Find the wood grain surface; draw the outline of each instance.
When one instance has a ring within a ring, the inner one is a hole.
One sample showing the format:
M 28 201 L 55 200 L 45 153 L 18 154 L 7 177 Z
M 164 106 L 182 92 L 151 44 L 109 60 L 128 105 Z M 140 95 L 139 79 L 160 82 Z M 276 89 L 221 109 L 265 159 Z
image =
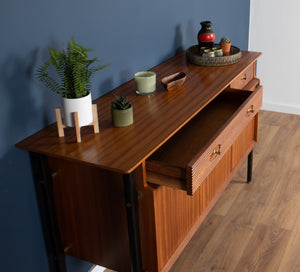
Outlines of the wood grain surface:
M 185 126 L 151 156 L 146 162 L 149 177 L 154 184 L 159 184 L 163 181 L 167 184 L 167 179 L 160 176 L 176 177 L 176 187 L 174 183 L 174 188 L 180 188 L 187 190 L 187 193 L 191 195 L 195 192 L 210 172 L 217 164 L 227 150 L 231 147 L 233 143 L 248 124 L 258 112 L 262 103 L 262 87 L 260 86 L 255 92 L 245 91 L 225 91 L 216 98 L 207 106 Z M 184 185 L 182 185 L 182 176 L 186 169 L 186 176 Z M 220 154 L 212 154 L 219 149 Z M 245 151 L 243 146 L 240 155 Z M 251 109 L 254 111 L 249 113 L 247 109 Z M 254 136 L 254 126 L 252 129 Z
M 194 116 L 232 82 L 243 71 L 252 65 L 261 54 L 259 53 L 243 51 L 241 60 L 236 64 L 218 67 L 202 67 L 188 63 L 184 52 L 153 68 L 152 71 L 157 72 L 157 91 L 151 95 L 142 96 L 136 95 L 134 79 L 112 91 L 118 95 L 128 96 L 134 112 L 134 124 L 124 128 L 114 128 L 111 121 L 110 106 L 113 99 L 111 92 L 93 102 L 98 105 L 98 114 L 100 125 L 100 134 L 92 134 L 92 128 L 82 128 L 82 142 L 77 144 L 74 129 L 67 130 L 65 138 L 58 138 L 56 123 L 17 144 L 17 147 L 34 152 L 81 162 L 117 172 L 128 173 L 132 171 L 143 161 L 148 157 Z M 169 92 L 164 89 L 160 82 L 163 77 L 181 71 L 187 74 L 187 78 L 183 86 L 175 91 Z
M 214 271 L 235 272 L 251 271 L 262 272 L 293 272 L 300 271 L 300 263 L 298 255 L 300 248 L 300 153 L 300 116 L 266 111 L 260 111 L 259 138 L 254 150 L 253 175 L 253 181 L 251 185 L 243 183 L 246 177 L 246 162 L 239 170 L 211 212 L 171 269 L 171 272 L 187 271 L 200 272 Z
M 121 174 L 97 168 L 67 160 L 48 158 L 48 163 L 51 171 L 57 173 L 52 177 L 53 192 L 56 208 L 56 212 L 63 246 L 68 249 L 67 254 L 73 257 L 114 269 L 118 271 L 130 271 L 131 267 L 126 212 L 122 176 Z

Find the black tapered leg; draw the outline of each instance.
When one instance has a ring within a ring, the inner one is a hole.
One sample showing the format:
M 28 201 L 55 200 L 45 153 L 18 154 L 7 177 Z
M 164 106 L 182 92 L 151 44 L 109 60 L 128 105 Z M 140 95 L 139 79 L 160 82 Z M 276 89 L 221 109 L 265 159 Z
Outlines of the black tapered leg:
M 49 272 L 66 272 L 65 254 L 61 243 L 57 220 L 56 215 L 52 187 L 52 183 L 51 174 L 48 167 L 46 157 L 42 155 L 34 153 L 30 153 L 32 168 L 33 173 L 36 192 L 43 231 L 46 247 L 49 265 Z
M 128 226 L 128 230 L 130 247 L 131 263 L 133 272 L 142 272 L 142 262 L 140 242 L 139 224 L 138 217 L 138 197 L 135 185 L 133 173 L 123 175 L 124 185 L 124 189 L 126 205 L 127 218 Z
M 253 160 L 253 150 L 249 153 L 248 158 L 247 177 L 247 182 L 248 184 L 252 182 L 252 176 Z

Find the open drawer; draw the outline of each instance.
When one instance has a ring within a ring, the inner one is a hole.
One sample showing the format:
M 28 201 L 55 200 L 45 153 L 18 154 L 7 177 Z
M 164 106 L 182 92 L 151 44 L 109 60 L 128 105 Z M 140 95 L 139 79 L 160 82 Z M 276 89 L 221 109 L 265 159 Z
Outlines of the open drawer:
M 231 89 L 226 89 L 180 130 L 153 154 L 146 160 L 147 181 L 154 184 L 169 186 L 187 191 L 189 195 L 193 194 L 221 159 L 226 152 L 232 145 L 247 125 L 258 112 L 262 104 L 262 86 L 259 86 L 254 92 L 250 91 Z

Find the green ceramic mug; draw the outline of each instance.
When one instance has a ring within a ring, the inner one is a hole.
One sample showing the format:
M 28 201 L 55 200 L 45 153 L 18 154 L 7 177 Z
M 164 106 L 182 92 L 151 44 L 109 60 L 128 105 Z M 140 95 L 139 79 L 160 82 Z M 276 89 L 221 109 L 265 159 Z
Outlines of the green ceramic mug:
M 135 91 L 139 94 L 150 94 L 156 91 L 156 73 L 151 71 L 142 71 L 140 72 L 135 73 L 135 81 L 137 90 Z

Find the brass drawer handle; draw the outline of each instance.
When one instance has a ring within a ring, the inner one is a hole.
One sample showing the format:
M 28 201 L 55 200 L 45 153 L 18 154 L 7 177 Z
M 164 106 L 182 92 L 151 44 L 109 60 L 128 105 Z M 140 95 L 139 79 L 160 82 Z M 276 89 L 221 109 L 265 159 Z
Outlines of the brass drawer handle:
M 221 155 L 222 154 L 221 149 L 221 144 L 220 144 L 214 148 L 212 152 L 210 157 L 211 159 L 215 158 L 216 155 Z
M 216 155 L 221 155 L 221 151 L 217 150 L 219 151 L 213 150 L 212 155 L 218 154 Z
M 254 113 L 254 108 L 252 104 L 250 108 L 248 108 L 247 113 Z
M 70 250 L 71 246 L 72 245 L 67 245 L 69 246 L 64 247 L 64 253 L 66 253 Z
M 52 179 L 53 178 L 57 177 L 58 173 L 55 171 L 54 170 L 51 174 Z
M 241 80 L 247 80 L 247 75 L 245 73 L 245 75 L 241 77 Z

